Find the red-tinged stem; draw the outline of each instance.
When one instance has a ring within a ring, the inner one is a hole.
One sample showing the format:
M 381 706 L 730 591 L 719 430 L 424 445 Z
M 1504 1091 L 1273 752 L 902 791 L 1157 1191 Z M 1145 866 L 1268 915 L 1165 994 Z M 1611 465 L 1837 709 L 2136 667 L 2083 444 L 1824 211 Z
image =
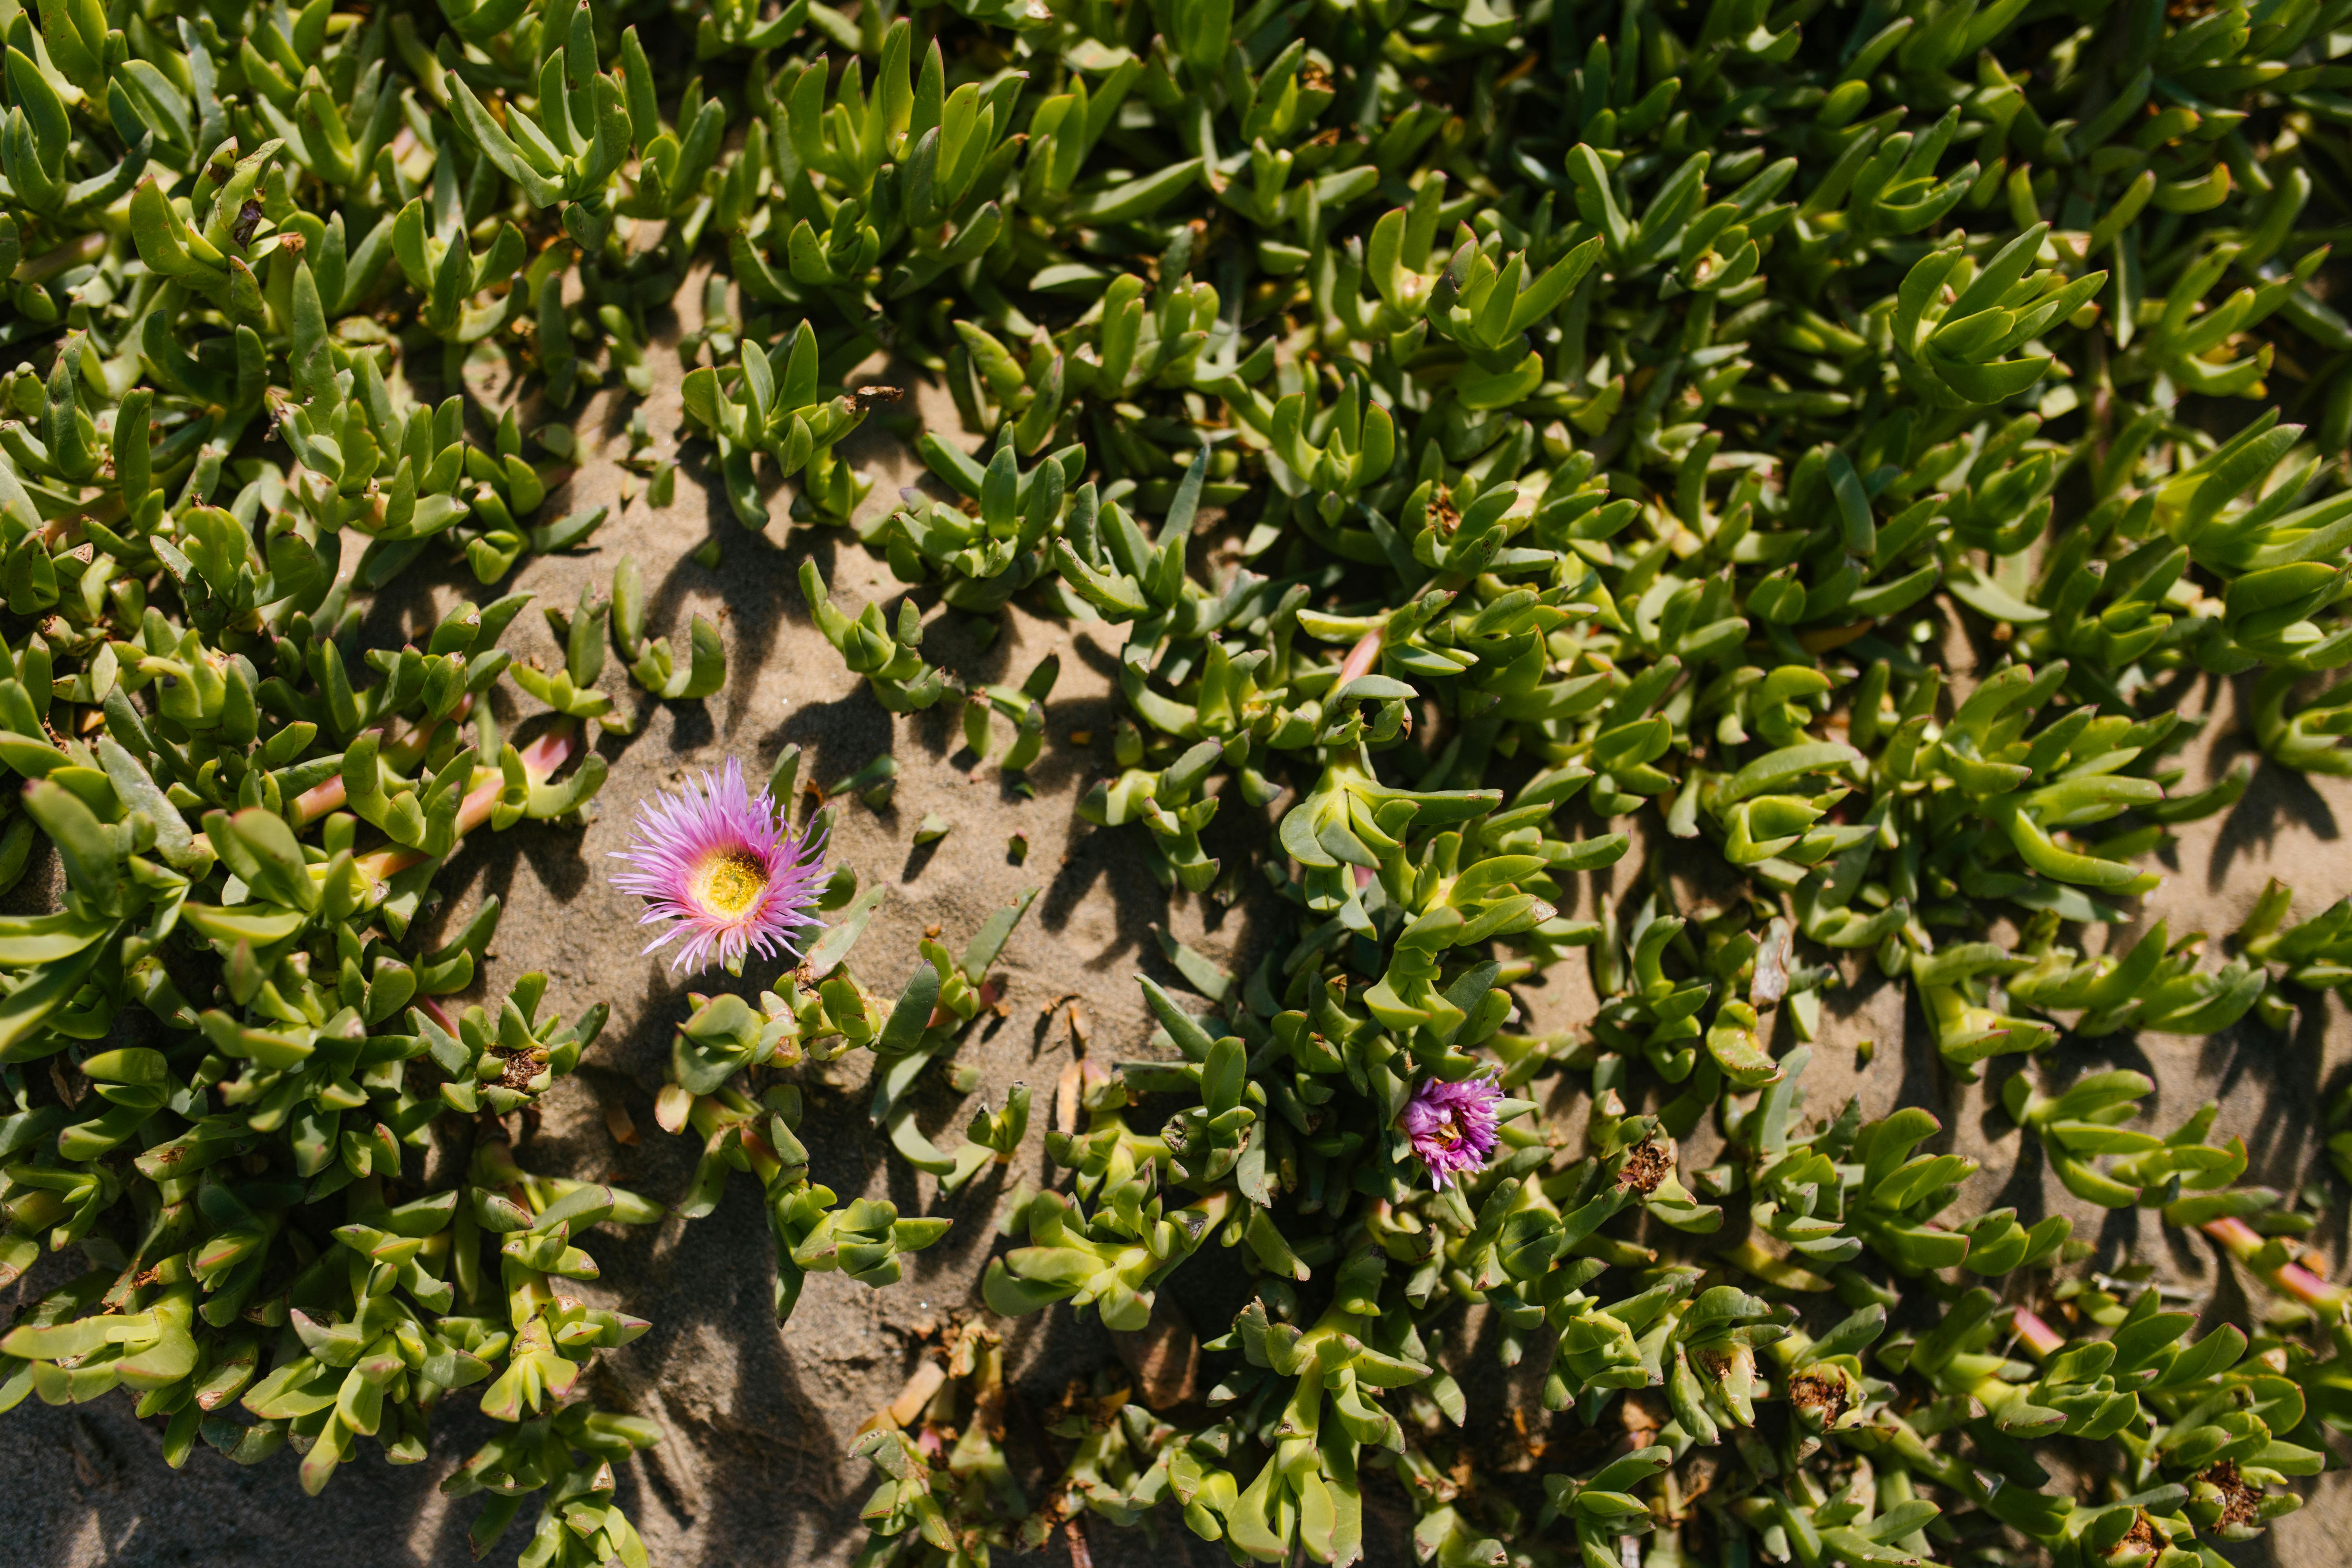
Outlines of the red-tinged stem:
M 376 734 L 383 740 L 381 755 L 397 771 L 412 767 L 425 755 L 432 737 L 445 719 L 435 716 L 396 740 L 392 738 L 393 721 L 362 732 Z M 344 805 L 348 800 L 344 781 L 340 773 L 295 797 L 295 827 L 299 830 Z M 470 711 L 474 694 L 467 692 L 446 721 L 462 723 Z
M 1333 684 L 1332 690 L 1336 692 L 1356 679 L 1371 671 L 1381 653 L 1384 627 L 1367 632 L 1350 650 L 1343 661 Z
M 2352 1290 L 2328 1281 L 2298 1264 L 2285 1263 L 2269 1274 L 2268 1280 L 2273 1286 L 2300 1302 L 2322 1312 L 2339 1312 L 2352 1306 Z
M 2019 1342 L 2038 1360 L 2045 1360 L 2063 1347 L 2064 1338 L 2036 1314 L 2025 1308 L 2017 1308 L 2013 1314 L 2013 1329 Z
M 2242 1263 L 2263 1246 L 2263 1239 L 2242 1220 L 2233 1216 L 2226 1216 L 2207 1222 L 2201 1227 L 2208 1236 L 2218 1241 Z
M 583 744 L 577 724 L 568 723 L 538 738 L 521 751 L 520 757 L 528 781 L 534 785 L 544 782 L 562 766 Z M 503 774 L 490 768 L 488 779 L 476 784 L 460 805 L 456 820 L 456 834 L 458 840 L 488 820 L 504 787 Z M 383 880 L 430 858 L 421 849 L 400 847 L 378 850 L 358 858 L 353 864 L 373 879 Z
M 415 998 L 412 1005 L 422 1010 L 443 1030 L 453 1037 L 458 1035 L 458 1026 L 435 997 L 420 996 Z
M 340 773 L 297 796 L 294 805 L 294 816 L 298 830 L 342 807 L 347 803 L 347 789 Z
M 781 1158 L 759 1133 L 750 1125 L 744 1125 L 740 1131 L 740 1147 L 752 1164 L 754 1174 L 763 1184 L 782 1167 Z
M 2334 1284 L 2297 1263 L 2286 1262 L 2273 1268 L 2254 1270 L 2277 1292 L 2322 1313 L 2337 1313 L 2352 1306 L 2352 1289 Z M 2239 1218 L 2229 1216 L 2207 1222 L 2200 1227 L 2242 1265 L 2252 1267 L 2251 1261 L 2267 1244 L 2267 1240 Z

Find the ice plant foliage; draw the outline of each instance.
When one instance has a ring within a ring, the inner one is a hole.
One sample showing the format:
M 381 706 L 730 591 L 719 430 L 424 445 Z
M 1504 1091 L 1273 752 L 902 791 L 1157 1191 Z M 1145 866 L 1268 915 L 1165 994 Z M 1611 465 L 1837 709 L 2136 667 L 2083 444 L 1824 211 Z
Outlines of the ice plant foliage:
M 2352 0 L 1140 0 L 677 5 L 672 0 L 0 3 L 0 887 L 55 858 L 58 908 L 0 919 L 0 1280 L 33 1300 L 0 1339 L 0 1407 L 133 1390 L 170 1462 L 296 1452 L 314 1489 L 368 1441 L 415 1462 L 452 1394 L 505 1425 L 446 1485 L 485 1495 L 479 1552 L 540 1492 L 528 1563 L 644 1564 L 611 1468 L 658 1429 L 597 1408 L 583 1365 L 645 1325 L 572 1299 L 598 1225 L 655 1218 L 656 1201 L 532 1170 L 503 1135 L 592 1047 L 605 1014 L 486 967 L 499 908 L 438 913 L 434 879 L 460 844 L 530 819 L 576 823 L 604 777 L 585 726 L 625 731 L 609 653 L 655 701 L 701 701 L 728 676 L 718 622 L 650 627 L 637 564 L 547 619 L 562 656 L 512 664 L 522 561 L 591 543 L 607 509 L 546 515 L 583 437 L 522 416 L 612 388 L 623 505 L 676 499 L 672 437 L 700 443 L 722 511 L 755 530 L 849 524 L 907 590 L 895 605 L 838 605 L 813 561 L 799 574 L 817 627 L 892 713 L 959 703 L 968 745 L 1032 789 L 1059 662 L 1003 686 L 926 660 L 926 616 L 1024 615 L 1122 634 L 1106 770 L 1074 804 L 1185 896 L 1254 905 L 1239 973 L 1162 934 L 1149 1048 L 1072 1063 L 1033 1163 L 1024 1089 L 939 1148 L 917 1111 L 979 1081 L 958 1050 L 1006 1001 L 996 963 L 1034 894 L 1014 886 L 959 953 L 933 936 L 875 991 L 846 963 L 881 894 L 817 879 L 826 818 L 793 826 L 794 752 L 756 798 L 735 765 L 640 812 L 623 878 L 680 970 L 793 953 L 773 992 L 696 997 L 656 1110 L 703 1150 L 677 1213 L 708 1214 L 737 1171 L 762 1187 L 780 1319 L 814 1271 L 885 1286 L 950 1223 L 815 1184 L 798 1138 L 803 1065 L 874 1052 L 872 1116 L 906 1163 L 961 1194 L 1005 1177 L 982 1303 L 1161 1333 L 1192 1254 L 1213 1245 L 1249 1274 L 1247 1304 L 1138 1388 L 1108 1366 L 1046 1416 L 1060 1471 L 1027 1491 L 994 1436 L 1018 1382 L 977 1322 L 860 1441 L 882 1473 L 866 1563 L 975 1568 L 991 1547 L 1171 1515 L 1242 1562 L 1399 1555 L 1364 1539 L 1364 1489 L 1387 1488 L 1436 1563 L 2194 1563 L 2261 1531 L 2352 1422 L 2352 1295 L 2307 1241 L 2342 1186 L 2257 1189 L 2211 1106 L 2151 1128 L 2144 1075 L 2082 1071 L 2070 1038 L 2260 1027 L 2297 1050 L 2296 1009 L 2352 984 L 2352 903 L 2303 910 L 2275 884 L 2228 940 L 2134 927 L 2177 825 L 2240 805 L 2252 769 L 2193 773 L 2207 689 L 2242 676 L 2247 741 L 2279 767 L 2352 774 L 2352 341 L 2325 242 L 2352 228 Z M 1934 1113 L 1802 1102 L 1824 995 L 1864 967 L 1908 990 L 1950 1079 L 1988 1073 L 2051 1202 L 1971 1215 Z M 837 444 L 899 392 L 844 383 L 877 353 L 944 382 L 961 428 L 915 434 L 929 480 L 886 512 Z M 2206 1334 L 2075 1221 L 2128 1209 L 2245 1278 L 2261 1321 Z M 1535 1365 L 1559 1426 L 1655 1433 L 1615 1458 L 1525 1411 L 1528 1449 L 1485 1449 L 1453 1358 L 1475 1342 Z M 427 556 L 485 590 L 398 647 L 363 646 L 373 600 Z M 655 428 L 653 325 L 693 275 L 708 274 L 673 431 Z M 1569 1033 L 1525 1033 L 1519 986 L 1581 961 L 1599 1006 Z M 829 793 L 882 805 L 901 766 L 884 754 Z M 1985 655 L 1959 694 L 1943 683 L 1955 626 Z M 1535 1479 L 1528 1451 L 1594 1459 Z
M 1426 1078 L 1414 1089 L 1397 1122 L 1410 1139 L 1412 1153 L 1424 1165 L 1433 1186 L 1444 1187 L 1481 1169 L 1496 1148 L 1498 1133 L 1497 1108 L 1504 1091 L 1487 1072 L 1455 1082 Z
M 751 793 L 739 760 L 730 757 L 715 773 L 707 772 L 680 790 L 638 802 L 630 847 L 612 854 L 633 868 L 612 878 L 613 886 L 646 900 L 639 924 L 664 927 L 644 951 L 650 953 L 683 938 L 671 958 L 672 970 L 692 973 L 715 962 L 739 973 L 748 953 L 798 955 L 804 934 L 824 926 L 814 911 L 824 884 L 822 829 L 799 834 L 787 827 L 770 792 Z

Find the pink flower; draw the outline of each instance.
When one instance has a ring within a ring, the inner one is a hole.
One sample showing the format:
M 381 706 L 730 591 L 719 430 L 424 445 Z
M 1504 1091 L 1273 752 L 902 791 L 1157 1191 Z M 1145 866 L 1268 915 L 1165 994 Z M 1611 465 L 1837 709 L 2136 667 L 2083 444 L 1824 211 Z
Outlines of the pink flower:
M 1484 1166 L 1497 1142 L 1496 1108 L 1504 1095 L 1491 1078 L 1481 1074 L 1454 1083 L 1426 1078 L 1414 1090 L 1397 1124 L 1409 1136 L 1414 1154 L 1423 1163 L 1435 1187 L 1448 1186 L 1455 1175 L 1474 1173 Z
M 613 886 L 647 900 L 640 924 L 666 926 L 645 951 L 649 953 L 684 934 L 686 941 L 673 960 L 673 970 L 696 972 L 716 960 L 736 969 L 749 951 L 770 957 L 779 949 L 796 956 L 801 933 L 823 927 L 812 911 L 823 884 L 823 842 L 787 831 L 769 794 L 750 795 L 740 764 L 730 758 L 717 774 L 706 773 L 680 794 L 640 801 L 629 848 L 614 854 L 634 868 L 612 878 Z

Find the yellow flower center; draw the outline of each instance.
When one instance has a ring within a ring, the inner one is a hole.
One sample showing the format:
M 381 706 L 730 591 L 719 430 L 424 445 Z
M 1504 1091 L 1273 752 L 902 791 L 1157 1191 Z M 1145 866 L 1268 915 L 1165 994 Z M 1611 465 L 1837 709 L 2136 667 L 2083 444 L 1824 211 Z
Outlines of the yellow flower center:
M 698 872 L 695 891 L 698 901 L 719 914 L 731 917 L 740 915 L 752 907 L 766 890 L 766 870 L 759 858 L 746 850 L 731 850 L 710 858 Z

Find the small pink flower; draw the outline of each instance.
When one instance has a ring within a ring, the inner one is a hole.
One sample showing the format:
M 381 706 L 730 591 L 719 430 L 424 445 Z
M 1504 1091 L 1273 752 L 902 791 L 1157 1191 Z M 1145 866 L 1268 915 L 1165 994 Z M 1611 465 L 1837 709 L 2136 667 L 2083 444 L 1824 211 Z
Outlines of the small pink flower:
M 1428 1170 L 1433 1186 L 1447 1187 L 1455 1175 L 1474 1173 L 1484 1166 L 1498 1142 L 1496 1108 L 1504 1095 L 1491 1077 L 1481 1074 L 1454 1083 L 1426 1078 L 1414 1090 L 1397 1124 L 1409 1137 L 1413 1152 Z
M 799 936 L 824 924 L 812 912 L 823 884 L 823 842 L 787 831 L 768 792 L 751 795 L 739 763 L 730 758 L 717 774 L 707 773 L 678 795 L 639 801 L 630 847 L 614 854 L 634 868 L 612 878 L 613 886 L 647 900 L 640 924 L 666 926 L 645 951 L 649 953 L 684 934 L 687 940 L 673 959 L 673 970 L 693 972 L 715 961 L 738 967 L 746 953 L 797 955 Z

